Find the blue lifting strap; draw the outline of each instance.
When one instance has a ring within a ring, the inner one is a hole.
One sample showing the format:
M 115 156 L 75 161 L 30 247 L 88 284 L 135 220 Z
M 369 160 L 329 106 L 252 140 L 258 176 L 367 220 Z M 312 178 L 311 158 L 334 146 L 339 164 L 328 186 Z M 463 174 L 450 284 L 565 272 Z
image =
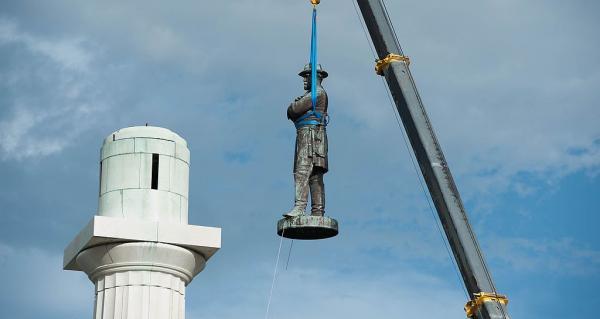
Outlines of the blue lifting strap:
M 320 125 L 318 124 L 326 125 L 328 121 L 324 121 L 322 113 L 316 111 L 317 95 L 317 65 L 318 67 L 317 58 L 317 25 L 316 21 L 317 17 L 317 11 L 315 6 L 312 13 L 312 22 L 311 45 L 310 59 L 311 71 L 311 97 L 312 109 L 308 112 L 299 118 L 295 122 L 295 126 L 298 128 L 308 125 Z M 307 119 L 312 116 L 314 116 L 318 119 Z
M 312 109 L 313 113 L 315 112 L 317 97 L 316 86 L 317 88 L 317 27 L 316 22 L 317 12 L 316 7 L 313 7 L 312 18 L 312 23 L 311 46 L 310 58 L 311 70 L 311 87 Z

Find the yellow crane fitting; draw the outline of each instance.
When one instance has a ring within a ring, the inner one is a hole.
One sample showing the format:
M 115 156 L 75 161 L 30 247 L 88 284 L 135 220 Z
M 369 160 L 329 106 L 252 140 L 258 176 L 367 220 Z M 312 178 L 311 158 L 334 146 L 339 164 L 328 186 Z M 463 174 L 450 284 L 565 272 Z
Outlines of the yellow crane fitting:
M 375 70 L 377 74 L 383 76 L 383 71 L 390 63 L 395 62 L 402 62 L 406 63 L 407 67 L 410 63 L 410 59 L 407 56 L 390 53 L 385 58 L 376 61 Z
M 313 6 L 317 6 L 320 2 L 320 0 L 310 0 Z
M 464 308 L 468 318 L 473 318 L 474 315 L 481 306 L 484 303 L 488 301 L 495 301 L 505 306 L 508 304 L 508 299 L 506 296 L 493 293 L 483 292 L 478 293 L 474 293 L 475 299 L 467 302 Z

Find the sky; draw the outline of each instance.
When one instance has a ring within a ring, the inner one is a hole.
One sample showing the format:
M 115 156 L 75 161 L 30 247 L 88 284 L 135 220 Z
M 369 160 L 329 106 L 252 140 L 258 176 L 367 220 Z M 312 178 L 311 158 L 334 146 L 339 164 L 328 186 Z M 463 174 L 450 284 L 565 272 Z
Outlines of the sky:
M 189 224 L 222 227 L 222 248 L 187 288 L 186 318 L 197 319 L 264 318 L 280 241 L 274 227 L 281 214 L 291 208 L 293 198 L 292 165 L 295 130 L 284 113 L 290 101 L 303 92 L 301 79 L 296 74 L 308 60 L 311 8 L 307 1 L 290 0 L 166 1 L 5 1 L 0 2 L 0 247 L 0 318 L 83 318 L 92 316 L 94 288 L 83 272 L 62 271 L 62 250 L 97 211 L 99 149 L 103 139 L 118 128 L 148 124 L 169 128 L 187 139 L 191 153 Z M 517 0 L 463 1 L 386 1 L 403 52 L 411 58 L 411 71 L 458 187 L 499 292 L 508 296 L 511 318 L 594 318 L 600 283 L 600 143 L 600 36 L 600 6 L 597 1 Z M 284 242 L 268 318 L 343 318 L 420 317 L 464 318 L 465 291 L 437 226 L 439 222 L 420 183 L 382 79 L 373 73 L 374 59 L 352 1 L 323 0 L 319 8 L 319 60 L 330 75 L 323 84 L 328 93 L 331 121 L 329 127 L 330 172 L 325 176 L 327 203 L 326 214 L 340 221 L 340 236 L 326 240 Z

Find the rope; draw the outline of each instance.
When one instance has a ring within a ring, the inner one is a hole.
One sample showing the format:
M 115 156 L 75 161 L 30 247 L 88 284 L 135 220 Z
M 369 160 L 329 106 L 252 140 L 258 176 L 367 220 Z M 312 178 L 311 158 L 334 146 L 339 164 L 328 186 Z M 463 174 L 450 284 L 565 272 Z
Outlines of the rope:
M 280 258 L 281 249 L 284 236 L 285 228 L 283 228 L 281 236 L 278 250 L 276 260 L 273 276 L 272 283 L 269 295 L 267 307 L 265 315 L 265 319 L 268 319 L 273 292 L 275 284 L 278 266 L 278 265 Z
M 364 24 L 359 12 L 355 1 L 354 0 L 350 0 L 353 4 L 359 23 L 361 26 L 366 40 L 370 50 L 371 50 L 372 56 L 373 56 L 375 61 L 377 60 L 377 58 L 373 45 L 369 40 L 369 36 L 367 32 Z
M 381 0 L 382 5 L 386 16 L 388 21 L 390 21 L 390 25 L 392 30 L 394 40 L 399 50 L 398 54 L 400 55 L 404 55 L 402 48 L 398 40 L 398 39 L 394 26 L 390 17 L 384 0 Z
M 289 252 L 288 251 L 288 256 L 285 268 L 286 272 L 287 271 L 290 259 L 291 254 L 294 241 L 292 238 L 290 245 Z

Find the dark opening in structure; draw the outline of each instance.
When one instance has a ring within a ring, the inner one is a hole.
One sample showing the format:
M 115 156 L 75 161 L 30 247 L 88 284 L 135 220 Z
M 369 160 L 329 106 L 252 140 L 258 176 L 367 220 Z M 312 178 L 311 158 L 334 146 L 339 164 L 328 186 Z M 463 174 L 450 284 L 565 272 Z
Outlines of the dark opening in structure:
M 151 185 L 151 189 L 157 189 L 158 187 L 158 177 L 159 159 L 159 155 L 157 154 L 152 154 L 152 166 Z
M 103 165 L 103 161 L 100 161 L 100 165 L 99 180 L 99 193 L 101 196 L 102 192 L 102 175 Z

